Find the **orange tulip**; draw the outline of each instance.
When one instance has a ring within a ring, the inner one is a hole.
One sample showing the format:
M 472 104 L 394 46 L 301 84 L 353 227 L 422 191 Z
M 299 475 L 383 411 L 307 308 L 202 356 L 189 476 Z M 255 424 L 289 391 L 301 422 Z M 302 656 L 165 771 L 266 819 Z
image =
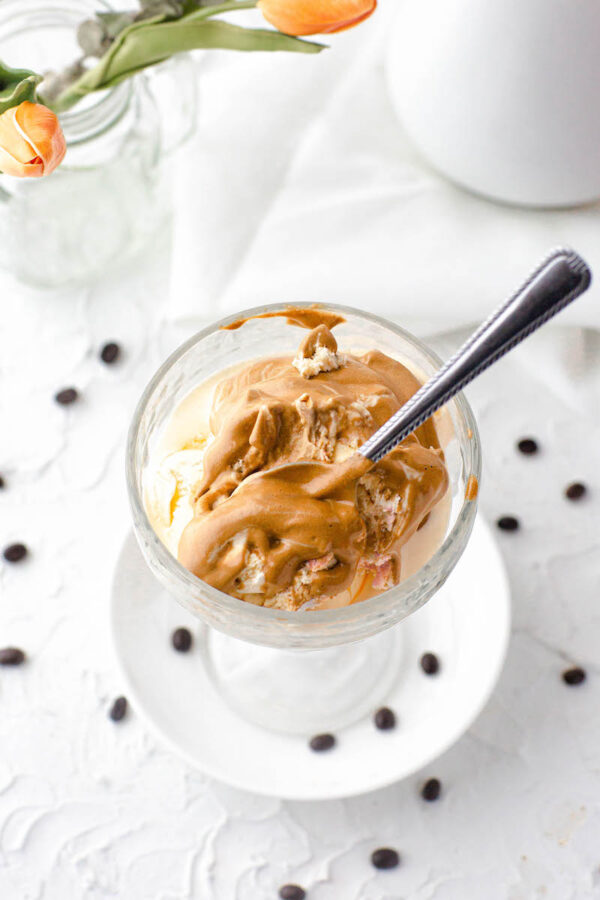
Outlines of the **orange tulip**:
M 10 108 L 0 115 L 0 172 L 17 177 L 39 177 L 50 174 L 61 162 L 66 152 L 66 143 L 56 115 L 49 109 L 42 105 L 24 101 L 20 105 Z
M 337 32 L 355 26 L 370 16 L 375 9 L 377 0 L 259 0 L 258 5 L 267 21 L 283 33 L 295 36 Z

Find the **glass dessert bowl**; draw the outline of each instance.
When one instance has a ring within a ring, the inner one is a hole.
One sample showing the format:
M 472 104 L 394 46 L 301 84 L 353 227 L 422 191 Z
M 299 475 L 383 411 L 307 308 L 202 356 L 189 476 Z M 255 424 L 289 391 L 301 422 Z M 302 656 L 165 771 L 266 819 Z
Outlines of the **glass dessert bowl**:
M 203 623 L 202 653 L 215 685 L 228 702 L 249 719 L 268 727 L 293 732 L 308 732 L 341 727 L 379 706 L 397 674 L 401 650 L 401 628 L 392 628 L 427 602 L 445 581 L 466 547 L 476 514 L 476 492 L 481 462 L 477 426 L 465 396 L 459 395 L 437 414 L 436 423 L 449 480 L 446 532 L 428 560 L 419 569 L 383 593 L 338 608 L 287 610 L 256 605 L 218 590 L 185 569 L 158 536 L 146 509 L 145 478 L 173 411 L 194 388 L 235 365 L 277 354 L 295 356 L 301 330 L 280 318 L 254 318 L 265 313 L 286 313 L 286 304 L 277 304 L 249 310 L 214 324 L 187 341 L 160 368 L 143 393 L 132 422 L 127 447 L 127 479 L 136 537 L 150 569 L 170 594 Z M 423 382 L 440 367 L 441 362 L 424 344 L 394 324 L 367 313 L 331 304 L 319 304 L 319 309 L 338 314 L 345 320 L 334 328 L 340 350 L 360 354 L 376 349 L 401 362 Z M 246 318 L 244 326 L 231 330 L 225 326 Z M 296 304 L 294 308 L 309 308 L 312 304 Z

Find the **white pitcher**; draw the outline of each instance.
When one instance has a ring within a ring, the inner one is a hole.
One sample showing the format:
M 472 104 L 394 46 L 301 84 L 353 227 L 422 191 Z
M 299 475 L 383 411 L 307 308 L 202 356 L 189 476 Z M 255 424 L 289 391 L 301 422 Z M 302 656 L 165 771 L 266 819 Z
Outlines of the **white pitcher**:
M 388 79 L 392 102 L 411 139 L 436 169 L 471 190 L 513 204 L 544 207 L 577 205 L 600 199 L 600 0 L 399 0 L 399 9 L 390 37 L 387 64 Z

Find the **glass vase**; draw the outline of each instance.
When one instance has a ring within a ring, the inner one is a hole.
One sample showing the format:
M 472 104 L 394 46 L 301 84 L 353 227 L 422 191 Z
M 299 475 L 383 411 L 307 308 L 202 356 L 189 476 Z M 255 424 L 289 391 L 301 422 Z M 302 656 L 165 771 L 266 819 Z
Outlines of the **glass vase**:
M 195 123 L 196 100 L 194 67 L 189 57 L 182 56 L 126 81 L 111 90 L 91 94 L 59 117 L 67 143 L 67 154 L 62 165 L 49 177 L 38 179 L 21 179 L 0 175 L 0 264 L 25 282 L 44 287 L 57 287 L 89 281 L 138 251 L 158 229 L 168 227 L 171 210 L 169 154 L 191 133 Z M 0 45 L 4 63 L 37 71 L 60 70 L 82 56 L 76 41 L 77 24 L 108 5 L 91 0 L 5 0 L 0 5 Z

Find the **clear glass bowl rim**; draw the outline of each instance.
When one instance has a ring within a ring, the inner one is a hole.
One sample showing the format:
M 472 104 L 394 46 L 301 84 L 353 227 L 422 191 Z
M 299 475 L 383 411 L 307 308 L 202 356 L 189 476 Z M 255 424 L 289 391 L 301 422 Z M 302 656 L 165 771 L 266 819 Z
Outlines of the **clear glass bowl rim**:
M 146 512 L 137 471 L 137 461 L 144 411 L 165 377 L 178 361 L 207 337 L 229 324 L 269 312 L 316 307 L 366 319 L 392 332 L 419 351 L 436 368 L 442 367 L 442 361 L 427 345 L 407 331 L 389 320 L 366 311 L 336 303 L 289 302 L 263 305 L 240 311 L 216 321 L 195 334 L 177 348 L 158 369 L 145 388 L 135 410 L 127 438 L 126 453 L 126 482 L 135 528 L 140 530 L 142 539 L 168 576 L 193 595 L 201 589 L 206 598 L 236 618 L 264 628 L 272 624 L 293 623 L 296 627 L 301 623 L 310 626 L 333 626 L 356 621 L 358 606 L 363 619 L 379 616 L 413 595 L 415 602 L 408 604 L 411 612 L 416 611 L 430 596 L 419 598 L 420 588 L 437 570 L 452 569 L 465 546 L 476 516 L 477 501 L 464 498 L 455 522 L 442 544 L 423 567 L 398 585 L 379 595 L 349 606 L 325 610 L 288 611 L 257 606 L 226 594 L 203 582 L 182 566 L 161 541 L 154 530 Z M 458 434 L 462 450 L 467 450 L 467 478 L 472 475 L 481 483 L 481 446 L 476 420 L 466 397 L 461 391 L 453 399 L 463 420 L 465 433 L 470 435 L 465 443 Z M 459 545 L 459 554 L 451 552 Z

